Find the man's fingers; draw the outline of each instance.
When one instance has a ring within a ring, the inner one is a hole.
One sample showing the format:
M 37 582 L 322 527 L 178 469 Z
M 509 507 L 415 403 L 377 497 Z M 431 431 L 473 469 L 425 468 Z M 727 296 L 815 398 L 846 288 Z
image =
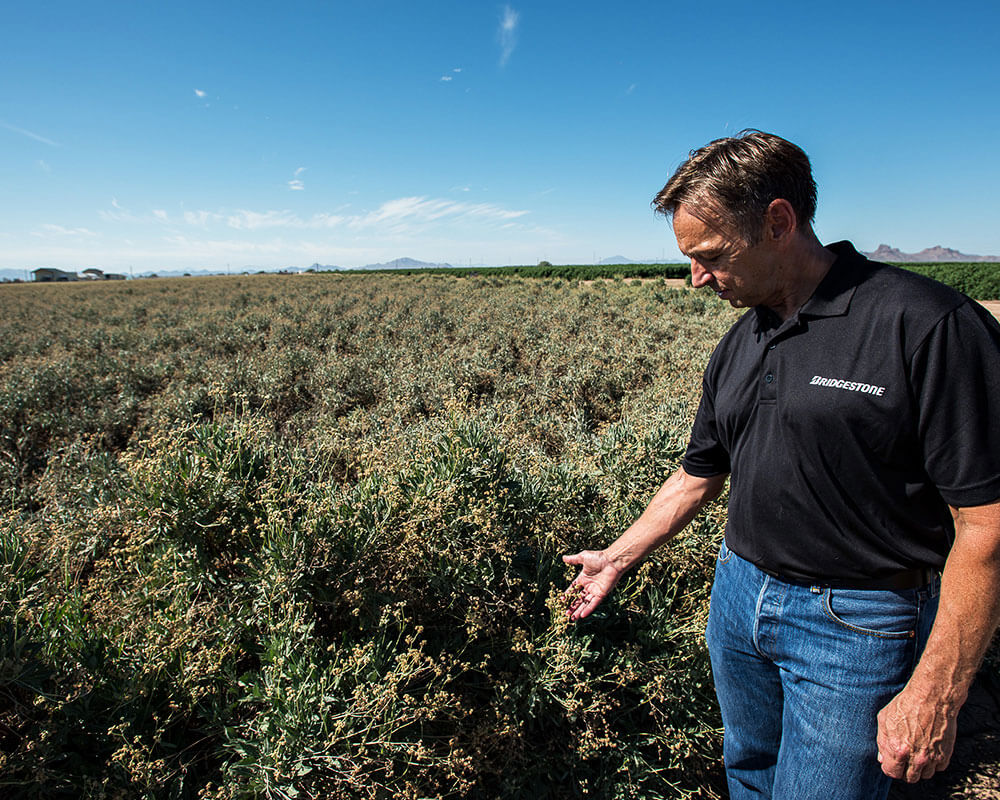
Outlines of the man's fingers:
M 924 758 L 914 756 L 910 758 L 905 771 L 905 781 L 908 783 L 916 783 L 926 778 L 932 777 L 936 771 L 934 762 Z
M 913 783 L 930 778 L 948 766 L 953 752 L 955 735 L 954 718 L 943 714 L 938 708 L 915 707 L 907 703 L 905 692 L 895 698 L 879 712 L 877 741 L 879 760 L 883 772 L 893 778 Z
M 887 758 L 880 752 L 878 757 L 883 773 L 895 779 L 903 779 L 906 773 L 906 765 L 899 760 L 891 757 Z
M 588 616 L 599 603 L 599 599 L 592 597 L 585 598 L 582 596 L 570 606 L 569 613 L 571 619 L 576 620 L 582 619 Z
M 917 759 L 911 759 L 906 778 L 907 782 L 914 783 L 931 778 L 937 773 L 946 769 L 950 761 L 950 755 L 949 757 L 940 759 L 931 758 Z
M 587 617 L 604 599 L 604 593 L 582 583 L 575 583 L 566 590 L 566 595 L 574 595 L 568 605 L 567 613 L 573 621 Z
M 931 778 L 938 772 L 947 768 L 950 758 L 939 760 L 915 753 L 907 753 L 898 755 L 884 754 L 881 749 L 878 753 L 878 760 L 884 773 L 890 777 L 910 783 L 914 783 Z

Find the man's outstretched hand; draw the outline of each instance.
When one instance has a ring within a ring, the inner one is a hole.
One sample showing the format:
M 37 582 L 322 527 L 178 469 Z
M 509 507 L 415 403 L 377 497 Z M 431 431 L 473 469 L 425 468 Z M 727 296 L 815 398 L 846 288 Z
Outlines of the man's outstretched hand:
M 617 583 L 622 573 L 602 551 L 583 551 L 574 555 L 563 555 L 564 563 L 581 567 L 580 572 L 565 592 L 570 599 L 568 614 L 573 621 L 587 617 L 611 591 Z

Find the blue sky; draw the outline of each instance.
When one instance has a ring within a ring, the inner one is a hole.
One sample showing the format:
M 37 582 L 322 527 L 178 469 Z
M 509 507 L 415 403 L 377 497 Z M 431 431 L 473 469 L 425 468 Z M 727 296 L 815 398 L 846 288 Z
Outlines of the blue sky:
M 353 266 L 405 256 L 454 264 L 589 263 L 609 257 L 680 260 L 670 228 L 649 210 L 650 199 L 691 148 L 749 126 L 772 131 L 800 144 L 811 155 L 819 187 L 818 234 L 826 241 L 848 238 L 869 251 L 883 241 L 909 252 L 939 244 L 978 254 L 1000 254 L 999 63 L 994 52 L 1000 12 L 995 2 L 722 2 L 706 5 L 659 2 L 398 2 L 394 0 L 245 2 L 7 0 L 0 31 L 0 268 L 211 269 L 326 264 Z

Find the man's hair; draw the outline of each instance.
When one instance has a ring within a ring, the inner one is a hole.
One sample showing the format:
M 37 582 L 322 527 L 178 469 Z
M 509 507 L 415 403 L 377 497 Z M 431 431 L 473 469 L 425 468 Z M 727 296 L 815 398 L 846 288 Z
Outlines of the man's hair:
M 812 223 L 815 213 L 817 192 L 808 157 L 802 149 L 781 137 L 748 128 L 733 137 L 719 139 L 690 152 L 688 159 L 677 169 L 651 203 L 657 212 L 669 217 L 675 213 L 679 205 L 702 206 L 716 213 L 750 244 L 758 243 L 762 235 L 766 211 L 774 199 L 786 199 L 795 211 L 799 228 Z

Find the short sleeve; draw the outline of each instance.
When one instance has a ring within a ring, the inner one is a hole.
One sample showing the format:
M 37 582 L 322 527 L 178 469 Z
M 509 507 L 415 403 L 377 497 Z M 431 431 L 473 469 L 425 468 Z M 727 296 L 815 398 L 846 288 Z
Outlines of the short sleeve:
M 713 394 L 707 384 L 703 380 L 703 390 L 691 435 L 682 463 L 683 470 L 694 477 L 710 477 L 722 474 L 728 474 L 731 470 L 729 454 L 720 439 L 715 415 Z
M 918 432 L 926 471 L 946 503 L 956 507 L 982 505 L 1000 499 L 1000 324 L 976 302 L 968 301 L 943 317 L 918 346 L 910 362 L 911 387 L 918 406 Z

